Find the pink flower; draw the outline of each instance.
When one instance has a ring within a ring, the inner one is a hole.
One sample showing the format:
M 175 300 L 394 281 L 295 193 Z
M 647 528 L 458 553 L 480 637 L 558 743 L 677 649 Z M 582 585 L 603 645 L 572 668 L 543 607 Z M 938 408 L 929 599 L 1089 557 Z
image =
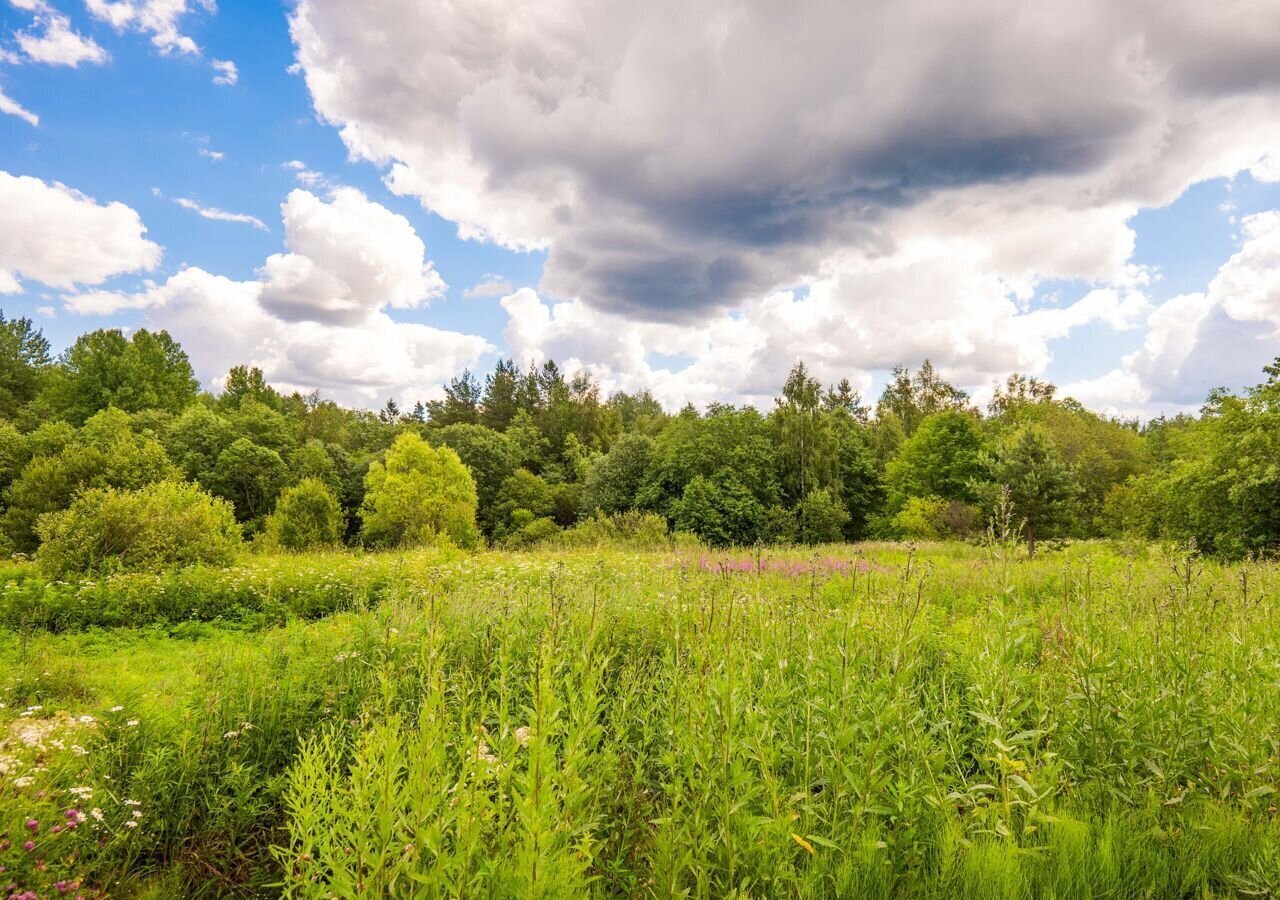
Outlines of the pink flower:
M 50 828 L 51 833 L 60 833 L 62 829 L 62 825 L 55 825 Z
M 39 829 L 39 821 L 36 819 L 29 819 L 26 823 L 27 829 L 34 833 L 38 833 Z
M 23 843 L 23 848 L 25 852 L 31 852 L 35 847 L 35 841 L 29 840 Z

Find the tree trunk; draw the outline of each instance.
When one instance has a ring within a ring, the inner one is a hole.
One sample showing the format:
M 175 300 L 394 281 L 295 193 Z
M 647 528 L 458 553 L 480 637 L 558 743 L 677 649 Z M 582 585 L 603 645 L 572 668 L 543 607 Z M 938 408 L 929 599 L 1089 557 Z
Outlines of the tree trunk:
M 1029 560 L 1034 558 L 1035 548 L 1035 532 L 1033 523 L 1027 523 L 1027 539 Z

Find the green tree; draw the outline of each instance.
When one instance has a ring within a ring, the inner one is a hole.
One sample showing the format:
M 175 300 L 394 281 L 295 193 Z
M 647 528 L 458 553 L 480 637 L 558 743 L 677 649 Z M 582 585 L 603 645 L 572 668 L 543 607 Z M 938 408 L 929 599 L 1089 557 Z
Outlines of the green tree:
M 429 423 L 435 427 L 443 427 L 454 424 L 478 424 L 480 413 L 479 408 L 482 395 L 480 384 L 471 371 L 464 371 L 461 375 L 452 379 L 444 387 L 444 399 L 428 401 L 427 412 Z
M 257 531 L 263 519 L 272 508 L 287 479 L 287 468 L 278 451 L 257 444 L 245 437 L 237 439 L 221 452 L 209 477 L 212 492 L 234 504 L 237 518 L 250 533 Z
M 461 547 L 475 546 L 478 537 L 475 524 L 477 501 L 475 481 L 456 453 L 448 447 L 434 448 L 416 434 L 406 433 L 399 436 L 387 452 L 385 461 L 372 463 L 365 478 L 366 490 L 361 513 L 365 541 L 374 546 L 405 546 L 427 544 L 443 539 Z
M 266 520 L 264 534 L 267 545 L 294 551 L 302 551 L 340 545 L 345 528 L 343 513 L 338 501 L 326 483 L 317 478 L 306 478 L 282 492 L 274 510 Z
M 896 367 L 877 404 L 877 418 L 883 418 L 891 413 L 901 424 L 905 435 L 909 437 L 929 417 L 943 411 L 960 411 L 970 409 L 968 395 L 941 378 L 927 358 L 922 364 L 918 372 L 913 376 L 906 367 Z
M 38 399 L 54 414 L 77 424 L 84 422 L 95 413 L 112 406 L 128 412 L 157 408 L 179 414 L 195 397 L 199 388 L 186 353 L 165 331 L 153 332 L 141 328 L 128 338 L 118 329 L 94 331 L 80 336 L 51 369 Z
M 121 490 L 113 487 L 88 489 L 77 497 L 68 509 L 43 515 L 38 523 L 41 543 L 37 558 L 42 569 L 53 578 L 76 574 L 145 571 L 155 572 L 198 563 L 223 567 L 232 561 L 241 543 L 240 532 L 228 503 L 211 497 L 194 484 L 164 480 L 135 490 Z
M 992 453 L 982 453 L 982 459 L 992 481 L 997 485 L 1007 487 L 1015 515 L 1023 520 L 1029 556 L 1034 556 L 1037 537 L 1049 535 L 1066 521 L 1069 505 L 1077 490 L 1075 474 L 1065 463 L 1053 442 L 1042 428 L 1034 424 L 1024 426 L 998 444 Z
M 162 441 L 169 456 L 188 479 L 196 480 L 207 486 L 218 457 L 235 438 L 232 426 L 226 419 L 204 405 L 198 403 L 191 405 L 170 423 L 163 436 Z
M 0 416 L 11 419 L 35 398 L 50 364 L 49 343 L 28 318 L 7 319 L 0 311 Z
M 840 541 L 850 517 L 838 494 L 830 488 L 822 488 L 810 492 L 799 504 L 796 511 L 798 540 L 802 543 L 809 544 L 831 543 Z
M 479 417 L 480 424 L 499 432 L 504 431 L 520 409 L 518 396 L 520 388 L 521 375 L 513 360 L 501 360 L 497 362 L 494 372 L 486 376 L 484 388 L 480 403 L 481 407 Z
M 731 473 L 722 471 L 715 479 L 696 474 L 685 486 L 680 497 L 672 506 L 672 516 L 676 530 L 694 534 L 711 544 L 721 546 L 746 545 L 771 537 L 769 511 L 757 498 L 753 492 Z
M 970 503 L 977 499 L 976 485 L 986 474 L 979 456 L 983 441 L 975 419 L 972 415 L 957 411 L 946 411 L 929 416 L 903 444 L 898 454 L 886 468 L 887 511 L 891 515 L 896 514 L 910 497 L 936 497 Z
M 782 397 L 776 399 L 772 416 L 776 432 L 777 455 L 780 468 L 783 496 L 791 504 L 799 503 L 813 491 L 836 486 L 839 479 L 839 446 L 830 415 L 823 407 L 823 391 L 819 382 L 810 376 L 801 361 L 793 367 L 784 385 Z
M 583 514 L 594 514 L 597 510 L 610 515 L 635 508 L 637 495 L 644 480 L 651 456 L 652 440 L 639 432 L 623 435 L 611 448 L 608 453 L 595 457 L 590 464 L 584 481 L 581 502 Z
M 180 473 L 170 461 L 160 443 L 152 437 L 136 435 L 130 427 L 130 417 L 119 410 L 107 409 L 94 416 L 58 452 L 33 455 L 6 493 L 7 507 L 4 514 L 4 530 L 15 550 L 26 552 L 34 550 L 38 543 L 36 525 L 41 514 L 66 509 L 80 492 L 89 488 L 108 487 L 136 489 L 155 482 L 180 478 Z
M 252 400 L 276 411 L 281 411 L 283 404 L 283 399 L 279 393 L 266 382 L 264 375 L 260 368 L 238 365 L 231 368 L 225 380 L 223 393 L 219 399 L 219 403 L 226 408 L 235 409 L 245 400 Z
M 491 534 L 497 519 L 498 494 L 504 481 L 515 471 L 519 462 L 518 454 L 507 436 L 485 426 L 458 423 L 443 428 L 433 435 L 434 442 L 452 449 L 467 467 L 475 481 L 478 501 L 478 515 L 482 528 L 487 534 Z

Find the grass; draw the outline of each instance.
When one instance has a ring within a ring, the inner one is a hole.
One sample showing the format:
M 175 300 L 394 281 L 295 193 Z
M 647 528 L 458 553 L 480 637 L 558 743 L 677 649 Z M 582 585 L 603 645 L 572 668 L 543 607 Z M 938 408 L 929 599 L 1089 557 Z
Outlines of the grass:
M 1239 897 L 1280 893 L 1280 826 L 1276 808 L 1280 737 L 1280 570 L 1273 563 L 1230 566 L 1149 549 L 1082 543 L 1026 559 L 1009 548 L 874 544 L 805 551 L 404 554 L 252 558 L 237 568 L 86 585 L 52 585 L 13 565 L 0 602 L 4 745 L 0 750 L 0 862 L 17 890 L 90 896 L 493 897 Z

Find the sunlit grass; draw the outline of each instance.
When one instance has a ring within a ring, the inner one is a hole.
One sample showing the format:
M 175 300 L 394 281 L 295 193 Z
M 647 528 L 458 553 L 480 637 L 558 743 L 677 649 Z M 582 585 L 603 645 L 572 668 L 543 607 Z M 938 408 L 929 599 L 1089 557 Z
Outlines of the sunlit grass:
M 877 544 L 794 551 L 512 554 L 261 557 L 222 573 L 188 574 L 182 585 L 272 596 L 244 615 L 144 618 L 138 603 L 132 628 L 84 629 L 85 621 L 35 616 L 3 639 L 5 719 L 46 722 L 59 713 L 95 717 L 38 751 L 9 738 L 0 802 L 12 843 L 0 856 L 17 883 L 45 892 L 59 879 L 126 895 L 443 896 L 878 896 L 995 897 L 1266 896 L 1280 889 L 1276 783 L 1280 754 L 1280 572 L 1272 563 L 1229 567 L 1152 550 L 1079 544 L 1027 561 L 1011 549 Z M 105 819 L 52 835 L 42 828 L 33 852 L 12 841 L 28 821 L 65 818 L 72 788 L 89 787 Z M 349 598 L 317 619 L 325 591 Z

